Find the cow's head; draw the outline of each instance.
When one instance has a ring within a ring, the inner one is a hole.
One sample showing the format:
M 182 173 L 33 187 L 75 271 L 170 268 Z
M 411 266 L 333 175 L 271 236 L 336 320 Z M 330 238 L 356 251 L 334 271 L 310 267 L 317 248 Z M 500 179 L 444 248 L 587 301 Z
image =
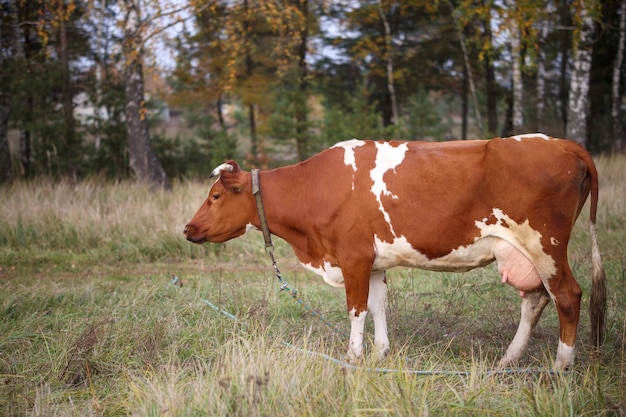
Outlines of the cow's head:
M 256 212 L 255 201 L 251 191 L 251 177 L 249 173 L 242 171 L 235 161 L 229 161 L 215 169 L 209 178 L 217 177 L 217 181 L 212 186 L 207 198 L 191 220 L 186 226 L 183 233 L 188 240 L 195 243 L 214 242 L 223 242 L 244 234 L 254 219 L 258 219 Z

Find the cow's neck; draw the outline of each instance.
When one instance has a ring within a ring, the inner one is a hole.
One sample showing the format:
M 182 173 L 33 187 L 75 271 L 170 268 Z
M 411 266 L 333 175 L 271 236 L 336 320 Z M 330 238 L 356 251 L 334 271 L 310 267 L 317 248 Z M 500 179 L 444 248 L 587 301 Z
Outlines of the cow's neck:
M 304 261 L 301 256 L 306 253 L 311 235 L 310 225 L 312 224 L 311 219 L 307 219 L 305 211 L 310 207 L 309 197 L 306 190 L 310 189 L 308 184 L 312 178 L 304 167 L 299 165 L 268 171 L 260 172 L 260 187 L 268 226 L 271 233 L 283 239 L 291 245 L 299 258 Z

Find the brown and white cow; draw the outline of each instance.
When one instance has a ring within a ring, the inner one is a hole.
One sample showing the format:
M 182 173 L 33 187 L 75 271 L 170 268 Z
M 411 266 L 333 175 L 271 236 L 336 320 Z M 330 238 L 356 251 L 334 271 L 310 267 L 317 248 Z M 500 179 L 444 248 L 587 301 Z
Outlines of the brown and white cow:
M 382 358 L 389 350 L 385 312 L 386 294 L 385 270 L 397 265 L 439 271 L 463 272 L 496 261 L 502 280 L 518 290 L 521 296 L 521 320 L 514 338 L 500 362 L 502 367 L 516 362 L 523 353 L 532 330 L 550 299 L 555 302 L 560 324 L 560 336 L 554 369 L 565 369 L 572 365 L 581 299 L 581 291 L 568 264 L 567 249 L 573 226 L 591 192 L 590 219 L 593 270 L 591 303 L 592 341 L 600 343 L 605 309 L 605 280 L 598 247 L 595 223 L 598 198 L 597 171 L 588 153 L 574 142 L 535 134 L 506 138 L 436 143 L 351 140 L 339 143 L 301 163 L 259 173 L 260 183 L 268 226 L 271 232 L 289 243 L 304 266 L 320 275 L 331 285 L 345 288 L 351 328 L 348 356 L 352 361 L 362 356 L 365 318 L 370 311 L 375 325 L 374 345 Z M 206 200 L 184 230 L 185 238 L 194 243 L 223 242 L 260 227 L 255 199 L 252 194 L 251 173 L 243 171 L 236 162 L 230 161 L 216 168 L 212 176 L 219 175 Z

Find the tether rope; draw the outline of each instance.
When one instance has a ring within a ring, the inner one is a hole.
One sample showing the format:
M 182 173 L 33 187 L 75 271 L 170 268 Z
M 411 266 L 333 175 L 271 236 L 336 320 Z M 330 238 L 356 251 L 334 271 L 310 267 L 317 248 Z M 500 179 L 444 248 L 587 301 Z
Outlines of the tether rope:
M 326 354 L 302 348 L 294 345 L 282 339 L 282 343 L 287 346 L 295 350 L 308 355 L 318 357 L 347 369 L 358 370 L 369 372 L 389 374 L 392 373 L 400 373 L 424 376 L 449 376 L 494 375 L 529 374 L 537 374 L 558 375 L 567 374 L 571 371 L 557 371 L 549 369 L 537 368 L 521 368 L 503 369 L 479 371 L 429 370 L 399 369 L 376 367 L 368 367 L 352 364 L 343 360 L 340 360 Z M 201 301 L 215 311 L 236 322 L 246 324 L 244 322 L 231 313 L 216 305 L 206 299 L 202 298 Z M 309 312 L 315 310 L 307 309 Z M 304 305 L 300 300 L 300 305 Z M 333 329 L 337 327 L 331 325 Z

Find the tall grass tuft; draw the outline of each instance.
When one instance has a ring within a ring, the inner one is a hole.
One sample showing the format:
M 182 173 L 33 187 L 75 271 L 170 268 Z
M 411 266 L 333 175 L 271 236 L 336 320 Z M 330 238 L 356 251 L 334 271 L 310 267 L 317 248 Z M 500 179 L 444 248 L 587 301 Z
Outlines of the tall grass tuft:
M 4 201 L 0 208 L 0 248 L 21 253 L 19 259 L 27 259 L 29 254 L 36 258 L 53 256 L 56 252 L 70 250 L 75 254 L 93 259 L 100 257 L 111 258 L 115 261 L 149 261 L 180 257 L 204 257 L 215 248 L 190 245 L 180 237 L 185 223 L 208 190 L 202 190 L 202 184 L 177 184 L 175 193 L 156 191 L 135 183 L 103 184 L 90 180 L 76 184 L 65 181 L 53 183 L 48 180 L 39 180 L 31 183 L 19 182 L 7 187 L 0 188 L 0 200 Z

